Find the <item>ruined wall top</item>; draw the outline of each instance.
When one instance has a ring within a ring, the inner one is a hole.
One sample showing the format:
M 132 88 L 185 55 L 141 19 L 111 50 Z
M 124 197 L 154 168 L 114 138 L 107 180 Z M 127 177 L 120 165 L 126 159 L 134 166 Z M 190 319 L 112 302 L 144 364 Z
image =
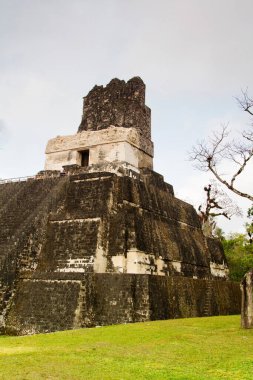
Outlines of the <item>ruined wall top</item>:
M 151 139 L 151 111 L 145 104 L 145 85 L 141 78 L 135 77 L 128 81 L 120 80 L 116 78 L 111 80 L 110 83 L 105 86 L 95 86 L 84 99 L 83 112 L 82 120 L 78 130 L 78 132 L 84 131 L 95 131 L 107 128 L 111 126 L 130 128 L 136 128 L 141 135 L 147 139 Z

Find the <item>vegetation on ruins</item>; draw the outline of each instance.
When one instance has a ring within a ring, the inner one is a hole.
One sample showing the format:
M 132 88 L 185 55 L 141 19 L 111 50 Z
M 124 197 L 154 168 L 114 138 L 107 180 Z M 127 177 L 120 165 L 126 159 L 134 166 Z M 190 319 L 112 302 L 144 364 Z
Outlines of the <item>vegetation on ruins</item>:
M 222 316 L 218 317 L 181 319 L 102 327 L 22 337 L 0 337 L 0 376 L 2 380 L 40 379 L 65 380 L 73 379 L 106 380 L 128 380 L 132 379 L 145 380 L 183 379 L 194 380 L 228 379 L 233 380 L 243 379 L 248 380 L 252 379 L 253 364 L 252 358 L 253 330 L 244 330 L 239 327 L 239 316 Z

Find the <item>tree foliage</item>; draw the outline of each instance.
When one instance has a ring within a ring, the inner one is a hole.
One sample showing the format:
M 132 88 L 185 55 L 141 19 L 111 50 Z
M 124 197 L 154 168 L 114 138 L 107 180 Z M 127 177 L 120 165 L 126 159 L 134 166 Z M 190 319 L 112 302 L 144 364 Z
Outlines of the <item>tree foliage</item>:
M 249 269 L 253 267 L 253 244 L 250 244 L 248 240 L 246 235 L 242 234 L 233 234 L 226 238 L 221 240 L 225 253 L 228 262 L 230 273 L 230 279 L 234 281 L 241 281 L 244 275 Z
M 252 207 L 248 209 L 248 214 L 247 216 L 250 221 L 249 223 L 246 223 L 246 230 L 248 235 L 249 243 L 252 244 L 253 244 L 253 204 Z

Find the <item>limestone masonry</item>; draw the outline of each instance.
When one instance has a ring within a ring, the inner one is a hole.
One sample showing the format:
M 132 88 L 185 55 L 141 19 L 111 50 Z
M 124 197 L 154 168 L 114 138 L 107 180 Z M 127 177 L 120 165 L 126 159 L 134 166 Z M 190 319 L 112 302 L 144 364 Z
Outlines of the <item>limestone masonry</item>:
M 46 157 L 45 170 L 61 170 L 64 165 L 93 166 L 98 165 L 101 172 L 101 165 L 109 164 L 114 164 L 117 169 L 124 168 L 139 173 L 141 168 L 153 169 L 153 144 L 151 140 L 151 111 L 145 104 L 145 86 L 143 82 L 140 78 L 133 78 L 126 83 L 117 79 L 112 80 L 105 88 L 102 86 L 95 86 L 84 99 L 83 116 L 77 135 L 67 136 L 60 136 L 53 139 L 48 142 L 46 150 Z
M 218 241 L 204 236 L 196 212 L 192 206 L 176 198 L 171 185 L 165 183 L 161 175 L 153 171 L 153 144 L 151 140 L 150 110 L 145 104 L 145 84 L 137 77 L 126 82 L 114 78 L 106 87 L 96 85 L 84 99 L 83 116 L 77 134 L 68 136 L 59 136 L 49 141 L 46 148 L 45 170 L 39 173 L 34 179 L 13 183 L 0 184 L 0 325 L 2 333 L 15 334 L 25 334 L 110 324 L 170 318 L 238 313 L 240 309 L 240 290 L 238 284 L 228 281 L 228 268 L 222 248 Z

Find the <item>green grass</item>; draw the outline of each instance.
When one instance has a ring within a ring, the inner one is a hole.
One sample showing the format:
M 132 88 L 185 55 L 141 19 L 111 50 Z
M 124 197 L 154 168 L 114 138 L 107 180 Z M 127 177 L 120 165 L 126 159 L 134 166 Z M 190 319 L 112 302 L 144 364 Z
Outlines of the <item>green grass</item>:
M 199 379 L 224 379 L 233 380 L 253 379 L 253 330 L 241 330 L 239 316 L 228 316 L 224 317 L 197 318 L 160 321 L 86 329 L 22 337 L 0 337 L 0 379 L 31 379 L 35 380 L 44 379 L 85 379 L 89 380 L 98 379 L 128 380 L 143 379 L 182 379 L 186 380 Z

